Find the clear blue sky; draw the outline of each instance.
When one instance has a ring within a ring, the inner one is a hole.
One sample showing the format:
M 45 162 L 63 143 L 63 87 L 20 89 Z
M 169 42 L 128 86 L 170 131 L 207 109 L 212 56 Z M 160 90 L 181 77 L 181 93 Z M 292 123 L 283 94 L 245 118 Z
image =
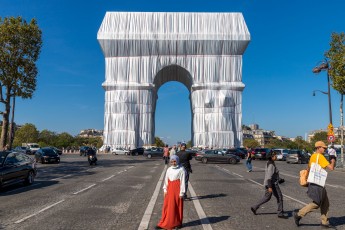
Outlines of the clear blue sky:
M 251 35 L 251 41 L 243 57 L 243 81 L 246 87 L 243 93 L 243 124 L 258 123 L 262 129 L 275 130 L 276 134 L 290 137 L 303 136 L 313 130 L 327 127 L 329 121 L 327 96 L 319 93 L 313 98 L 312 91 L 317 89 L 327 91 L 327 80 L 325 71 L 315 76 L 311 71 L 324 57 L 324 52 L 329 49 L 331 32 L 344 32 L 345 28 L 344 12 L 345 1 L 341 0 L 319 1 L 321 0 L 305 1 L 292 0 L 286 1 L 267 0 L 263 1 L 237 0 L 215 0 L 209 1 L 183 0 L 170 1 L 130 0 L 123 1 L 107 0 L 88 1 L 72 0 L 0 0 L 0 17 L 22 16 L 28 21 L 35 17 L 43 33 L 43 49 L 38 63 L 39 71 L 37 89 L 32 100 L 17 100 L 15 121 L 19 124 L 32 123 L 40 130 L 47 129 L 58 133 L 65 132 L 76 135 L 80 130 L 90 128 L 103 129 L 104 115 L 104 91 L 101 85 L 105 79 L 104 68 L 104 57 L 97 40 L 97 33 L 106 11 L 191 12 L 242 12 Z M 172 144 L 178 140 L 190 141 L 191 125 L 191 113 L 189 105 L 188 90 L 180 83 L 170 82 L 160 87 L 156 115 L 156 136 L 162 137 L 167 143 Z M 339 104 L 340 96 L 336 91 L 332 91 L 333 122 L 336 127 L 340 122 Z

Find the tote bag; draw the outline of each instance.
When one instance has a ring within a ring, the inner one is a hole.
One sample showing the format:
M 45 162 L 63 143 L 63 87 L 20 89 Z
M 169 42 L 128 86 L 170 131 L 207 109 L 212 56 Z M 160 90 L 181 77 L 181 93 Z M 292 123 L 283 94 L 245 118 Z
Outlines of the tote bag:
M 316 164 L 314 161 L 311 165 L 311 166 L 308 177 L 308 183 L 311 183 L 316 184 L 323 187 L 325 186 L 325 183 L 327 178 L 327 174 L 328 174 L 326 170 L 325 170 L 318 164 L 319 154 L 317 156 Z

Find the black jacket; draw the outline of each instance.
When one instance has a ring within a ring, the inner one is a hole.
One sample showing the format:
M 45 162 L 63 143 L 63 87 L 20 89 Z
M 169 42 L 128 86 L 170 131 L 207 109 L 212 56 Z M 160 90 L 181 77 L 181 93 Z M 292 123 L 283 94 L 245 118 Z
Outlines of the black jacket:
M 192 160 L 192 154 L 189 152 L 184 151 L 180 151 L 175 154 L 179 157 L 179 161 L 182 166 L 189 172 L 192 173 L 192 169 L 191 167 L 190 160 Z

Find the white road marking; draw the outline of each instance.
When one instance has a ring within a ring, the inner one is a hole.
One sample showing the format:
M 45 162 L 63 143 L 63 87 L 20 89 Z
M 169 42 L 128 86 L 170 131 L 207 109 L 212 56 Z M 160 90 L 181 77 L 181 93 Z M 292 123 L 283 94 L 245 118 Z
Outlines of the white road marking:
M 71 176 L 71 174 L 67 175 L 60 177 L 52 179 L 50 180 L 52 181 L 56 181 L 60 179 L 62 179 L 66 177 Z
M 149 223 L 157 198 L 159 194 L 159 191 L 161 187 L 163 181 L 167 166 L 165 165 L 164 169 L 156 186 L 155 190 L 147 207 L 140 223 L 138 230 L 147 230 L 148 228 Z
M 102 180 L 102 182 L 103 182 L 110 179 L 116 175 L 112 175 L 110 176 L 109 177 Z
M 35 213 L 21 219 L 13 223 L 16 223 L 17 224 L 22 222 L 42 212 L 48 209 L 53 207 L 54 206 L 59 204 L 65 201 L 64 199 L 62 200 L 61 200 L 57 202 L 42 209 Z
M 201 205 L 198 199 L 192 199 L 194 205 L 196 210 L 199 217 L 199 219 L 201 223 L 204 230 L 212 230 L 212 227 Z M 197 197 L 197 196 L 190 182 L 188 182 L 188 186 L 190 193 L 192 197 Z
M 86 190 L 91 188 L 92 187 L 96 185 L 97 184 L 93 184 L 83 189 L 73 193 L 73 195 L 79 194 L 80 193 Z

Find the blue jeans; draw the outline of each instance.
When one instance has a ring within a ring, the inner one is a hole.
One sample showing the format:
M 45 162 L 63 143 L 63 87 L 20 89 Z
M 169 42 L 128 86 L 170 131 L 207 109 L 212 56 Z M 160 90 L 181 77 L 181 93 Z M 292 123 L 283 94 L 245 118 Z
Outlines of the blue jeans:
M 251 160 L 248 160 L 247 158 L 246 162 L 246 166 L 249 171 L 253 170 L 252 169 L 252 167 Z

